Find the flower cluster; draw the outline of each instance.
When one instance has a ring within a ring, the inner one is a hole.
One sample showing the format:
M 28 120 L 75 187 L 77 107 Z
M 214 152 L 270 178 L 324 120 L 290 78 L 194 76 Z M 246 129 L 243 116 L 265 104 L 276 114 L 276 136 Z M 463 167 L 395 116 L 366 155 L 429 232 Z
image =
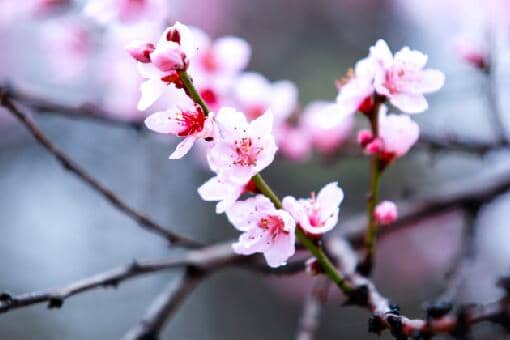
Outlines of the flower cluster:
M 336 102 L 316 102 L 309 104 L 301 115 L 296 116 L 297 90 L 292 83 L 285 81 L 271 83 L 257 73 L 243 72 L 251 52 L 248 44 L 236 37 L 224 37 L 212 42 L 201 32 L 178 23 L 164 31 L 157 43 L 138 41 L 129 45 L 128 51 L 138 63 L 138 69 L 146 80 L 141 86 L 140 110 L 152 105 L 169 85 L 181 92 L 188 102 L 174 102 L 169 109 L 151 114 L 145 121 L 147 127 L 156 132 L 184 138 L 169 158 L 176 159 L 183 157 L 198 140 L 204 141 L 208 166 L 216 174 L 197 189 L 199 194 L 206 201 L 217 202 L 216 213 L 226 213 L 229 220 L 242 234 L 233 246 L 235 252 L 246 255 L 263 252 L 269 267 L 283 266 L 295 251 L 296 227 L 308 238 L 319 238 L 338 224 L 339 208 L 345 195 L 336 182 L 327 184 L 318 194 L 305 199 L 297 199 L 288 195 L 280 203 L 268 194 L 259 173 L 273 162 L 279 144 L 293 159 L 302 159 L 313 147 L 325 153 L 334 151 L 348 136 L 354 124 L 354 115 L 358 110 L 370 118 L 372 129 L 359 131 L 358 140 L 366 152 L 374 155 L 385 166 L 406 153 L 418 139 L 419 127 L 409 116 L 387 113 L 386 101 L 407 113 L 422 112 L 428 106 L 423 94 L 437 90 L 443 85 L 444 77 L 439 71 L 424 69 L 426 58 L 422 53 L 405 48 L 393 56 L 382 39 L 371 49 L 368 57 L 358 62 L 349 78 L 341 82 L 339 95 Z M 394 203 L 385 200 L 374 209 L 374 216 L 379 224 L 388 224 L 396 220 L 397 210 Z

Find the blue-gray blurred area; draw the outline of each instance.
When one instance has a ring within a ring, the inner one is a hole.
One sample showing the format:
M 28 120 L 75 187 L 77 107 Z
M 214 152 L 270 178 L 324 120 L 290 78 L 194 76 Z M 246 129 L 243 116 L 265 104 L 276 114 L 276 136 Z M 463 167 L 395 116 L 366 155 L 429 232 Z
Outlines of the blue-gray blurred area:
M 333 82 L 358 60 L 378 38 L 385 38 L 394 51 L 407 44 L 429 55 L 429 66 L 445 71 L 447 80 L 444 89 L 429 98 L 430 110 L 417 118 L 422 130 L 438 134 L 452 134 L 490 140 L 491 135 L 483 76 L 460 62 L 453 53 L 451 35 L 445 33 L 460 28 L 446 15 L 420 22 L 420 14 L 401 6 L 401 1 L 378 0 L 348 1 L 225 0 L 216 2 L 224 6 L 221 24 L 214 25 L 214 35 L 235 34 L 252 43 L 253 57 L 249 68 L 267 75 L 271 80 L 290 79 L 300 88 L 301 105 L 316 99 L 332 100 L 337 93 Z M 89 275 L 140 259 L 160 258 L 169 255 L 168 245 L 159 238 L 143 230 L 62 167 L 16 122 L 0 112 L 0 290 L 16 294 L 62 286 Z M 235 238 L 237 234 L 224 217 L 214 214 L 214 205 L 200 200 L 195 189 L 211 175 L 191 155 L 180 161 L 167 160 L 175 143 L 144 132 L 100 124 L 34 114 L 34 118 L 49 138 L 104 184 L 130 204 L 173 230 L 201 241 L 211 243 Z M 289 339 L 295 336 L 304 296 L 310 290 L 311 278 L 301 275 L 289 278 L 270 278 L 238 269 L 229 269 L 213 275 L 196 289 L 164 330 L 161 339 L 276 339 Z M 128 281 L 115 289 L 99 289 L 67 299 L 62 308 L 49 310 L 42 304 L 0 315 L 0 339 L 118 339 L 140 319 L 151 302 L 178 272 L 169 271 Z M 423 317 L 423 303 L 434 300 L 445 285 L 445 274 L 458 256 L 463 225 L 461 212 L 452 212 L 384 239 L 380 243 L 375 281 L 382 292 L 400 305 L 409 316 Z M 510 171 L 510 160 L 504 151 L 484 158 L 463 154 L 431 154 L 422 150 L 414 152 L 399 162 L 384 176 L 382 197 L 396 200 L 426 192 L 434 192 L 455 181 L 481 181 L 493 175 Z M 279 194 L 305 195 L 337 179 L 346 193 L 340 221 L 364 211 L 368 179 L 368 162 L 361 158 L 341 158 L 334 160 L 316 157 L 305 165 L 278 159 L 264 174 Z M 506 245 L 509 235 L 506 215 L 510 201 L 504 196 L 484 207 L 476 222 L 475 240 L 477 252 L 470 267 L 469 280 L 458 289 L 458 301 L 488 302 L 500 295 L 493 285 L 498 276 L 508 273 L 510 254 Z M 95 84 L 84 81 L 71 87 L 58 86 L 43 78 L 45 65 L 29 38 L 37 26 L 26 25 L 1 38 L 20 49 L 8 55 L 10 64 L 15 66 L 16 82 L 42 89 L 54 98 L 68 102 L 96 95 Z M 367 311 L 352 307 L 343 307 L 337 294 L 332 293 L 321 319 L 317 339 L 372 339 L 377 336 L 367 333 Z M 187 0 L 190 23 L 200 27 L 207 16 L 206 1 Z M 476 339 L 503 339 L 498 329 L 483 327 L 477 328 Z M 499 70 L 501 98 L 506 99 L 508 69 L 503 62 Z

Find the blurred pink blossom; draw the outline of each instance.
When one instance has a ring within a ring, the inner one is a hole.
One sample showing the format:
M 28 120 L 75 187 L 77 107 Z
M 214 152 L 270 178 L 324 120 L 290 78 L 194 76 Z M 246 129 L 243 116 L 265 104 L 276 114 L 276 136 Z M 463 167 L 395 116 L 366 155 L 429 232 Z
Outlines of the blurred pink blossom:
M 301 124 L 297 125 L 293 125 L 289 123 L 283 123 L 275 128 L 275 134 L 280 153 L 285 157 L 291 160 L 299 162 L 305 161 L 310 157 L 312 150 L 312 141 L 309 132 Z
M 214 144 L 207 154 L 209 164 L 212 170 L 216 172 L 222 179 L 240 184 L 244 184 L 248 182 L 250 178 L 268 166 L 274 159 L 277 148 L 274 137 L 272 134 L 273 118 L 273 114 L 269 111 L 249 123 L 243 113 L 236 111 L 234 108 L 226 107 L 219 110 L 215 119 L 216 122 L 214 140 Z
M 367 57 L 357 62 L 352 77 L 343 84 L 339 84 L 339 93 L 337 97 L 337 103 L 349 112 L 355 113 L 355 112 L 360 111 L 366 113 L 370 111 L 373 105 L 373 101 L 372 98 L 374 91 L 375 64 L 372 59 Z
M 246 200 L 236 202 L 231 208 L 227 210 L 227 216 L 229 220 L 235 228 L 243 232 L 237 243 L 233 244 L 233 248 L 236 253 L 244 255 L 250 255 L 258 252 L 263 253 L 267 263 L 271 267 L 278 267 L 286 264 L 288 258 L 295 254 L 295 220 L 291 217 L 289 213 L 283 210 L 277 210 L 269 199 L 261 194 Z
M 83 11 L 86 16 L 91 18 L 103 25 L 118 22 L 125 24 L 131 24 L 142 20 L 151 21 L 162 21 L 168 16 L 169 8 L 169 1 L 165 0 L 88 0 Z
M 297 102 L 298 92 L 296 87 L 292 82 L 284 80 L 271 83 L 263 76 L 257 73 L 248 72 L 240 75 L 235 84 L 235 102 L 238 108 L 244 112 L 249 120 L 254 120 L 268 110 L 273 111 L 276 126 L 283 122 L 290 116 L 297 106 Z
M 319 152 L 326 153 L 330 153 L 336 151 L 349 136 L 352 130 L 354 123 L 354 113 L 345 107 L 334 103 L 318 101 L 305 106 L 302 119 L 304 129 L 306 129 L 310 135 L 314 146 Z
M 455 50 L 458 56 L 464 61 L 474 67 L 480 69 L 485 69 L 489 66 L 488 51 L 479 43 L 464 36 L 458 36 L 455 41 Z
M 289 196 L 285 197 L 282 202 L 283 208 L 290 213 L 304 231 L 309 235 L 315 237 L 320 236 L 334 228 L 338 221 L 339 207 L 343 200 L 344 194 L 337 182 L 327 184 L 321 190 L 316 197 L 314 192 L 310 199 L 301 199 L 297 200 L 293 197 Z
M 55 79 L 62 82 L 75 81 L 83 76 L 95 52 L 95 44 L 92 33 L 87 25 L 79 17 L 66 17 L 45 22 L 41 30 L 41 37 L 40 42 L 52 69 Z

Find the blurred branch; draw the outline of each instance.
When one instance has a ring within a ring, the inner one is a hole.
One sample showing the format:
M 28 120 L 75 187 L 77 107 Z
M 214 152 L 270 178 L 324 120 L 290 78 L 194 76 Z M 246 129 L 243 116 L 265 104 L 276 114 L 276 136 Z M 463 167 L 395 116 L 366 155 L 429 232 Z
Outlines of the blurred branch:
M 407 201 L 397 202 L 399 209 L 399 217 L 396 222 L 380 228 L 379 235 L 386 235 L 403 228 L 411 226 L 415 223 L 435 215 L 458 209 L 469 210 L 487 203 L 496 197 L 510 190 L 510 171 L 504 171 L 489 178 L 471 178 L 446 186 L 440 191 L 430 195 L 426 195 Z M 342 228 L 347 238 L 356 246 L 361 245 L 363 241 L 363 229 L 366 222 L 366 217 L 361 215 L 342 222 Z
M 144 126 L 143 121 L 127 121 L 114 118 L 112 114 L 93 104 L 85 104 L 77 106 L 63 104 L 36 96 L 17 88 L 10 86 L 4 86 L 0 91 L 3 91 L 3 95 L 24 105 L 37 113 L 62 117 L 67 119 L 84 120 L 88 120 L 108 125 L 128 128 L 132 128 L 140 131 Z
M 483 156 L 490 152 L 510 146 L 507 140 L 503 140 L 499 139 L 494 141 L 472 140 L 464 138 L 460 138 L 457 136 L 448 135 L 439 137 L 425 132 L 420 132 L 419 146 L 426 148 L 433 152 L 441 152 L 452 151 L 470 153 Z
M 205 276 L 204 273 L 188 268 L 183 275 L 171 282 L 152 303 L 142 320 L 133 327 L 123 338 L 123 340 L 141 340 L 158 339 L 159 335 L 163 328 L 187 297 L 202 280 Z
M 82 168 L 48 139 L 48 138 L 26 114 L 20 111 L 7 94 L 0 91 L 0 105 L 7 109 L 32 135 L 44 148 L 58 160 L 65 170 L 70 171 L 120 211 L 138 223 L 141 227 L 162 237 L 174 244 L 190 247 L 197 247 L 199 243 L 179 235 L 165 228 L 142 213 L 132 208 L 115 194 Z
M 322 305 L 327 301 L 327 298 L 330 282 L 328 278 L 323 276 L 318 276 L 315 280 L 313 287 L 306 299 L 303 306 L 303 309 L 296 338 L 298 340 L 312 340 L 318 328 L 319 324 Z

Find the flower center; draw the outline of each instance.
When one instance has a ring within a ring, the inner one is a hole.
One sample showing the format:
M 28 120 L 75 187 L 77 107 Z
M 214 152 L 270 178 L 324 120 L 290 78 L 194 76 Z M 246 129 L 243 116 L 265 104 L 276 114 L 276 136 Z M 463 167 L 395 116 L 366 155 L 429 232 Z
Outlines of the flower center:
M 266 109 L 266 106 L 262 104 L 253 104 L 255 105 L 251 105 L 246 111 L 246 114 L 249 119 L 249 120 L 253 120 L 261 116 L 265 113 Z
M 208 105 L 214 106 L 218 104 L 218 97 L 216 93 L 213 89 L 209 88 L 205 88 L 200 92 L 201 96 Z
M 236 159 L 234 162 L 234 164 L 242 166 L 254 166 L 257 164 L 257 160 L 258 156 L 262 150 L 260 147 L 255 147 L 253 144 L 252 139 L 248 137 L 245 137 L 235 141 L 235 147 Z
M 203 67 L 207 72 L 212 73 L 218 70 L 218 63 L 214 53 L 211 49 L 206 50 L 201 57 L 201 63 Z
M 286 230 L 285 229 L 285 225 L 283 220 L 280 216 L 274 215 L 267 215 L 259 220 L 258 225 L 261 229 L 267 230 L 274 239 L 277 236 L 282 233 L 287 234 L 290 232 Z
M 316 200 L 315 194 L 316 193 L 312 192 L 311 197 L 307 211 L 310 224 L 313 227 L 319 227 L 323 225 L 322 220 L 320 214 L 320 208 Z
M 199 107 L 196 112 L 182 112 L 179 118 L 177 118 L 183 127 L 183 129 L 178 134 L 178 136 L 183 137 L 195 134 L 203 130 L 206 118 L 205 115 Z

